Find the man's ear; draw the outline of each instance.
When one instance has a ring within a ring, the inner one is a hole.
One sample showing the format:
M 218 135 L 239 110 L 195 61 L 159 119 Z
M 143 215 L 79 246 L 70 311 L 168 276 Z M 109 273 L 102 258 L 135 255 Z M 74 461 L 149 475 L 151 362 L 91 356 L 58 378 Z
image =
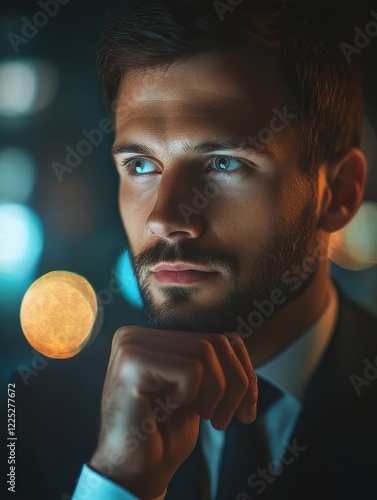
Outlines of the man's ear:
M 364 155 L 358 148 L 352 148 L 335 161 L 329 169 L 327 177 L 322 210 L 322 215 L 319 222 L 319 227 L 325 231 L 331 233 L 339 230 L 347 224 L 351 220 L 358 210 L 363 198 L 367 169 L 367 163 Z

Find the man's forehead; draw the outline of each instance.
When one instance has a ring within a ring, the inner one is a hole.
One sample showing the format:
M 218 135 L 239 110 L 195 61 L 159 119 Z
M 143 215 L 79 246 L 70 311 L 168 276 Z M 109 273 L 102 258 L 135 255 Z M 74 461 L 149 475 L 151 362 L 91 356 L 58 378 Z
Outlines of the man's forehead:
M 139 113 L 149 113 L 184 114 L 188 111 L 195 116 L 206 115 L 206 107 L 215 110 L 223 110 L 237 113 L 248 105 L 261 113 L 278 106 L 281 101 L 276 62 L 270 57 L 265 54 L 252 54 L 247 59 L 239 55 L 207 53 L 192 57 L 183 62 L 176 62 L 167 66 L 162 66 L 129 73 L 121 85 L 118 96 L 117 114 L 121 121 L 128 118 L 132 119 Z
M 203 142 L 222 142 L 228 138 L 236 144 L 253 144 L 249 139 L 262 133 L 268 139 L 255 147 L 265 153 L 270 152 L 276 157 L 285 158 L 284 151 L 289 144 L 292 156 L 297 146 L 292 128 L 287 126 L 287 120 L 278 118 L 285 107 L 279 84 L 278 65 L 274 58 L 256 53 L 247 60 L 237 55 L 201 54 L 181 63 L 135 72 L 127 77 L 120 87 L 116 117 L 116 139 L 113 151 L 125 150 L 124 145 L 154 146 L 156 151 L 183 151 L 185 143 L 190 142 L 194 146 Z M 279 133 L 273 132 L 270 127 L 274 125 L 278 126 Z

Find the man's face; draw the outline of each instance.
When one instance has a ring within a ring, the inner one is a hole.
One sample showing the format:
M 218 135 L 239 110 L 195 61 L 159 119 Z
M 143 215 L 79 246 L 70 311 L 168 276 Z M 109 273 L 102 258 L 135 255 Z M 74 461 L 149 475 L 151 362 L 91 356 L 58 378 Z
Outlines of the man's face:
M 299 168 L 299 135 L 288 123 L 293 117 L 288 113 L 279 88 L 276 62 L 270 57 L 254 55 L 248 61 L 236 55 L 198 55 L 184 62 L 128 75 L 120 87 L 116 117 L 115 161 L 120 175 L 120 212 L 129 240 L 132 264 L 151 325 L 158 328 L 213 332 L 235 331 L 238 315 L 245 319 L 253 308 L 252 301 L 268 299 L 273 290 L 282 288 L 281 276 L 294 265 L 299 265 L 314 247 L 318 216 L 315 184 Z M 151 272 L 160 263 L 179 263 L 206 271 Z M 284 290 L 288 302 L 298 294 Z

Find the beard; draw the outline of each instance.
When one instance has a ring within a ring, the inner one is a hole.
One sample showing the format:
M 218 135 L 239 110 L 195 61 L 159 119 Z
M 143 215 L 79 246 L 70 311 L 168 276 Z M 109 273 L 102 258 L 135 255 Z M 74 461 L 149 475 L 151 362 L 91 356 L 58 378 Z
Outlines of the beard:
M 285 299 L 282 305 L 274 305 L 274 313 L 297 298 L 313 280 L 316 273 L 317 265 L 308 275 L 306 279 L 301 279 L 299 285 L 294 289 L 284 282 L 283 276 L 295 267 L 301 267 L 305 258 L 313 256 L 316 243 L 316 227 L 317 223 L 315 214 L 316 198 L 313 194 L 293 224 L 288 227 L 278 220 L 273 241 L 256 256 L 241 283 L 240 278 L 240 265 L 233 254 L 200 249 L 194 239 L 182 239 L 170 242 L 161 239 L 148 247 L 136 257 L 130 248 L 130 258 L 150 327 L 158 329 L 213 333 L 222 333 L 236 331 L 239 317 L 246 319 L 255 308 L 253 303 L 269 300 L 272 292 L 279 289 L 284 295 Z M 191 299 L 196 292 L 193 287 L 166 286 L 161 288 L 165 300 L 160 304 L 156 303 L 147 281 L 147 269 L 161 262 L 183 261 L 216 269 L 223 269 L 230 276 L 229 291 L 217 303 L 200 305 L 192 303 Z

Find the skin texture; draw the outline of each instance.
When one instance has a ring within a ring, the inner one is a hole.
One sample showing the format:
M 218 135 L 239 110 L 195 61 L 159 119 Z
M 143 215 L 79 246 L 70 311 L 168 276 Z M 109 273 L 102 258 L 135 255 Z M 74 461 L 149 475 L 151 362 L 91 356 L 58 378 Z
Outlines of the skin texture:
M 204 54 L 179 63 L 127 75 L 120 88 L 116 117 L 116 136 L 113 153 L 120 178 L 119 207 L 130 246 L 134 268 L 150 320 L 151 329 L 127 325 L 115 334 L 102 400 L 102 424 L 98 447 L 89 465 L 142 498 L 151 498 L 163 493 L 174 473 L 194 448 L 198 436 L 199 417 L 209 418 L 216 429 L 225 429 L 234 415 L 245 423 L 255 421 L 258 381 L 253 368 L 273 357 L 313 323 L 326 305 L 328 281 L 326 253 L 329 235 L 347 223 L 357 210 L 361 201 L 365 177 L 365 160 L 360 150 L 350 150 L 332 165 L 320 165 L 317 178 L 309 179 L 299 165 L 300 138 L 289 122 L 280 127 L 263 147 L 252 150 L 242 144 L 265 128 L 276 127 L 275 110 L 284 111 L 284 102 L 278 84 L 277 64 L 272 57 L 255 54 L 247 60 L 236 55 Z M 217 274 L 203 281 L 185 286 L 162 285 L 149 270 L 162 261 L 177 261 L 201 265 Z M 237 317 L 247 318 L 255 302 L 270 299 L 272 291 L 281 290 L 285 298 L 252 334 L 242 339 L 237 333 Z M 140 438 L 136 450 L 131 450 L 129 430 L 154 417 L 157 397 L 167 397 L 178 407 L 144 440 Z M 198 211 L 194 203 L 195 193 L 204 192 L 209 183 L 216 183 L 217 193 Z M 234 143 L 233 147 L 200 148 L 203 143 L 218 143 L 225 140 Z M 296 288 L 281 281 L 285 271 L 296 277 Z M 188 219 L 182 215 L 182 203 L 197 210 Z M 313 272 L 305 271 L 306 257 L 315 257 Z M 233 173 L 221 171 L 224 164 L 229 165 L 224 157 L 232 157 Z M 136 167 L 143 168 L 138 176 Z

